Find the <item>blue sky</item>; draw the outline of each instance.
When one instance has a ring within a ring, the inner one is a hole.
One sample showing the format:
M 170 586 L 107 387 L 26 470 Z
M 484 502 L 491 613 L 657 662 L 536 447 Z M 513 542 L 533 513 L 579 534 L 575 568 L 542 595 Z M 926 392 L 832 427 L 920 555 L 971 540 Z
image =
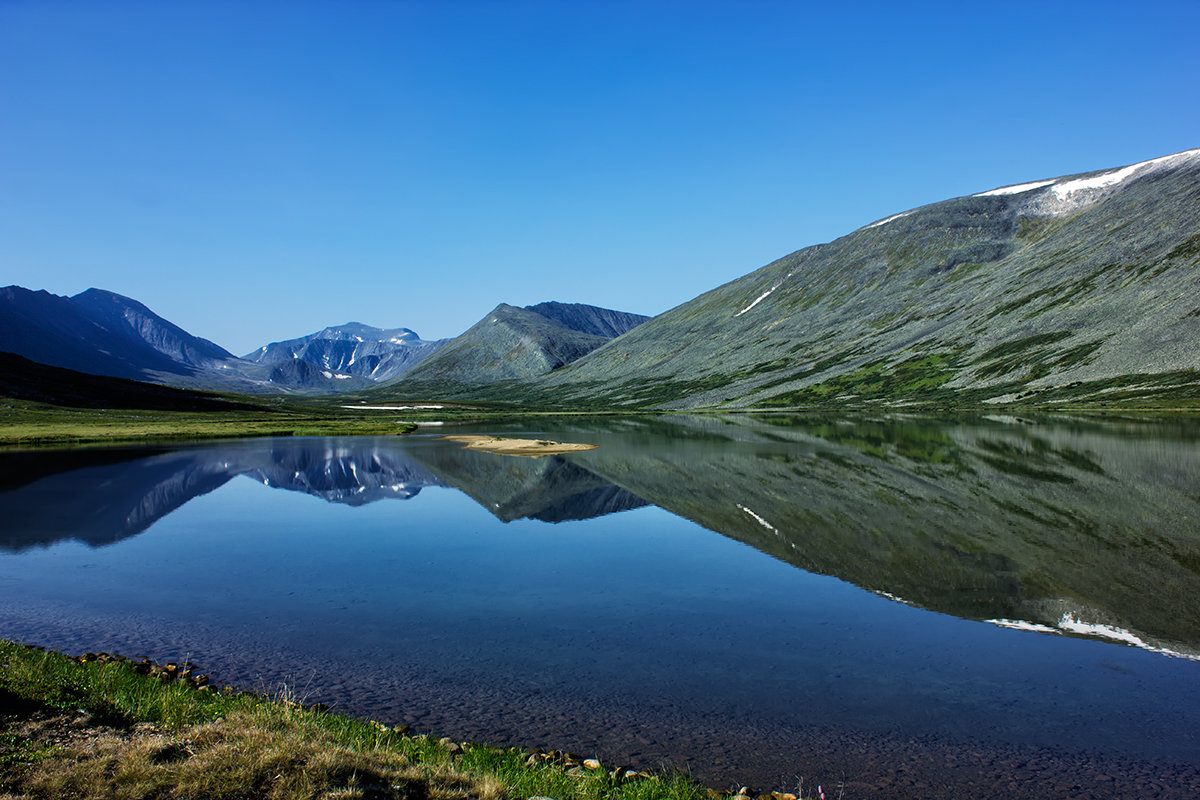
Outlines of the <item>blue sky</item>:
M 504 2 L 73 2 L 0 0 L 0 281 L 69 295 L 94 285 L 134 297 L 172 321 L 237 353 L 349 320 L 412 328 L 427 339 L 457 335 L 501 301 L 521 306 L 551 299 L 657 314 L 785 254 L 915 206 L 1012 183 L 1120 165 L 1200 146 L 1200 2 L 823 3 L 781 2 Z

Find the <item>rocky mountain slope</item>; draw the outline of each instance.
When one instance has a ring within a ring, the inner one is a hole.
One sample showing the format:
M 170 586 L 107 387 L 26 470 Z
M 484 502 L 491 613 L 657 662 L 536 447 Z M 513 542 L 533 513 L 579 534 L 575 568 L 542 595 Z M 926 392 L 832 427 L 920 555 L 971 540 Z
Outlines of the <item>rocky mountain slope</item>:
M 619 336 L 647 321 L 649 317 L 643 315 L 612 310 L 584 304 L 572 303 L 563 303 L 551 301 L 528 306 L 528 310 L 555 321 L 572 330 L 609 339 Z
M 271 366 L 268 381 L 292 388 L 328 388 L 329 381 L 346 382 L 341 386 L 334 384 L 333 389 L 357 388 L 396 378 L 441 348 L 448 340 L 425 341 L 408 328 L 381 329 L 354 322 L 329 327 L 310 335 L 267 345 L 242 357 L 247 361 Z
M 717 406 L 768 408 L 918 402 L 946 405 L 1023 401 L 1139 401 L 1166 404 L 1200 395 L 1200 294 L 1200 149 L 1124 167 L 1010 186 L 924 206 L 875 222 L 830 243 L 805 248 L 663 314 L 562 369 L 540 376 L 532 386 L 500 385 L 474 396 L 564 405 L 687 408 Z
M 92 374 L 192 387 L 231 388 L 236 381 L 224 380 L 221 373 L 238 367 L 238 359 L 210 341 L 192 335 L 132 299 L 94 288 L 68 298 L 15 286 L 0 288 L 0 351 L 16 354 L 36 362 Z
M 523 308 L 501 304 L 483 319 L 406 374 L 400 384 L 406 392 L 432 391 L 436 393 L 506 381 L 517 381 L 544 374 L 576 360 L 645 321 L 648 317 L 578 304 L 543 303 Z

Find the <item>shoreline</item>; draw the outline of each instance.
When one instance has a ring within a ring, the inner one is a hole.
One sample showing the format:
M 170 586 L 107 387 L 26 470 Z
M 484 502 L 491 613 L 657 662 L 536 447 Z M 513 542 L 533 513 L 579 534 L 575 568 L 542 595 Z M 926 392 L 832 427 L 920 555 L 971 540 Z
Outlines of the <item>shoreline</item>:
M 251 740 L 243 745 L 254 748 L 265 729 L 282 740 L 290 764 L 267 763 L 267 771 L 280 773 L 244 784 L 244 763 L 230 776 L 205 776 L 205 784 L 225 779 L 225 789 L 238 797 L 440 798 L 487 799 L 552 796 L 556 800 L 595 800 L 601 798 L 684 800 L 801 800 L 796 794 L 774 791 L 756 795 L 705 789 L 681 774 L 657 774 L 557 750 L 543 751 L 499 747 L 412 732 L 408 725 L 392 726 L 333 713 L 319 704 L 306 707 L 287 692 L 270 698 L 216 682 L 189 662 L 159 664 L 145 657 L 136 661 L 118 655 L 88 652 L 75 657 L 34 645 L 0 639 L 0 790 L 46 795 L 47 789 L 103 796 L 106 788 L 129 790 L 128 763 L 139 752 L 150 765 L 164 766 L 159 774 L 141 776 L 143 784 L 154 782 L 155 795 L 185 790 L 191 760 L 203 760 L 204 771 L 221 770 L 221 759 L 237 763 L 243 755 L 222 748 L 206 753 L 207 739 L 227 733 Z M 351 773 L 339 762 L 330 775 L 292 774 L 309 768 L 298 752 L 309 752 L 311 761 L 357 762 Z M 113 787 L 98 784 L 94 762 L 103 762 Z M 315 783 L 345 782 L 346 786 L 326 786 L 330 792 L 310 792 Z M 305 791 L 291 791 L 298 781 Z
M 1056 796 L 1099 799 L 1120 796 L 1186 798 L 1200 791 L 1200 767 L 1039 747 L 942 741 L 929 737 L 909 739 L 871 732 L 814 731 L 803 750 L 804 777 L 790 773 L 786 786 L 763 790 L 771 782 L 754 783 L 755 791 L 740 800 L 790 800 L 789 795 L 815 797 L 815 774 L 836 778 L 823 780 L 827 797 L 843 795 L 846 800 L 914 800 L 918 798 L 1003 798 L 1010 800 Z M 596 745 L 604 770 L 592 770 L 583 764 L 588 759 L 555 749 L 541 735 L 491 746 L 474 744 L 472 734 L 454 725 L 434 722 L 448 717 L 436 714 L 416 726 L 441 732 L 414 732 L 404 723 L 388 725 L 370 721 L 374 715 L 339 707 L 332 713 L 318 705 L 303 710 L 325 720 L 395 738 L 398 746 L 427 749 L 437 764 L 457 765 L 465 754 L 491 754 L 522 774 L 532 771 L 543 781 L 552 778 L 566 789 L 503 794 L 512 800 L 544 795 L 559 800 L 594 800 L 601 797 L 626 798 L 625 790 L 613 782 L 612 770 L 622 765 L 619 757 L 606 759 L 602 739 L 584 736 Z M 663 797 L 678 800 L 718 800 L 736 797 L 740 784 L 728 784 L 722 790 L 704 789 L 702 777 L 692 775 L 687 760 L 673 769 L 628 768 L 632 779 L 658 782 L 641 786 L 628 800 Z M 272 696 L 225 689 L 222 701 L 282 704 L 285 709 L 300 708 L 285 685 Z M 82 669 L 111 668 L 99 654 L 88 663 L 50 651 L 50 658 L 65 659 Z M 142 666 L 124 662 L 153 682 L 166 668 L 143 659 Z M 5 648 L 18 647 L 31 652 L 28 646 L 0 642 L 0 692 L 6 683 Z M 754 746 L 769 762 L 773 747 L 769 729 Z M 178 681 L 160 684 L 170 692 L 181 688 Z M 194 695 L 211 696 L 215 690 L 189 689 Z M 118 704 L 114 699 L 104 698 L 103 708 Z M 752 777 L 754 768 L 734 772 Z M 631 737 L 635 730 L 627 727 L 622 737 Z M 580 752 L 593 752 L 590 745 L 582 745 Z M 188 666 L 180 663 L 175 674 Z M 200 676 L 193 666 L 192 679 Z

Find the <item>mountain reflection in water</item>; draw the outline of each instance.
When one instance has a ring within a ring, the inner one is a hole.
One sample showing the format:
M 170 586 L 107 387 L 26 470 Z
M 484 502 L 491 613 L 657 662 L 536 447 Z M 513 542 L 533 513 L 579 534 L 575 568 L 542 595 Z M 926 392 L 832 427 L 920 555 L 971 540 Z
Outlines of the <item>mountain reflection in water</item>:
M 243 475 L 263 484 L 349 505 L 416 497 L 425 486 L 454 487 L 504 521 L 525 518 L 554 522 L 585 519 L 653 504 L 807 571 L 830 575 L 907 604 L 1000 625 L 1113 640 L 1193 658 L 1200 650 L 1200 500 L 1200 429 L 1193 423 L 987 417 L 966 419 L 858 418 L 766 415 L 604 419 L 520 422 L 488 427 L 487 432 L 559 437 L 600 444 L 594 451 L 537 459 L 504 457 L 415 438 L 250 440 L 146 451 L 129 449 L 0 454 L 0 517 L 6 520 L 0 547 L 13 552 L 70 538 L 98 547 L 138 534 L 188 501 Z
M 541 418 L 469 426 L 462 432 L 593 443 L 595 450 L 533 460 L 472 451 L 434 436 L 244 440 L 191 445 L 0 453 L 0 635 L 77 652 L 100 649 L 167 660 L 190 657 L 217 677 L 245 687 L 305 686 L 314 703 L 463 740 L 585 751 L 613 763 L 682 766 L 711 784 L 794 788 L 797 774 L 816 783 L 846 780 L 846 798 L 974 797 L 991 800 L 1046 796 L 1192 798 L 1200 789 L 1200 665 L 1191 660 L 1200 649 L 1200 435 L 1192 422 L 1050 418 L 708 416 Z

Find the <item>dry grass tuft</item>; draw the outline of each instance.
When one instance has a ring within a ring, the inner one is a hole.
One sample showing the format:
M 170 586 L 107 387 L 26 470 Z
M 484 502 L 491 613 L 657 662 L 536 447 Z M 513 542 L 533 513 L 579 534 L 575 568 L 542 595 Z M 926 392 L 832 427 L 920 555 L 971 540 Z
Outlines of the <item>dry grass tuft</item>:
M 353 750 L 335 741 L 325 730 L 299 719 L 287 720 L 273 708 L 267 712 L 245 711 L 167 735 L 142 724 L 127 733 L 96 729 L 66 741 L 28 773 L 22 788 L 34 797 L 72 797 L 135 800 L 202 797 L 217 800 L 243 800 L 248 797 L 275 800 L 497 800 L 505 795 L 503 787 L 496 779 L 471 777 L 447 765 L 415 766 L 403 753 L 383 749 Z

